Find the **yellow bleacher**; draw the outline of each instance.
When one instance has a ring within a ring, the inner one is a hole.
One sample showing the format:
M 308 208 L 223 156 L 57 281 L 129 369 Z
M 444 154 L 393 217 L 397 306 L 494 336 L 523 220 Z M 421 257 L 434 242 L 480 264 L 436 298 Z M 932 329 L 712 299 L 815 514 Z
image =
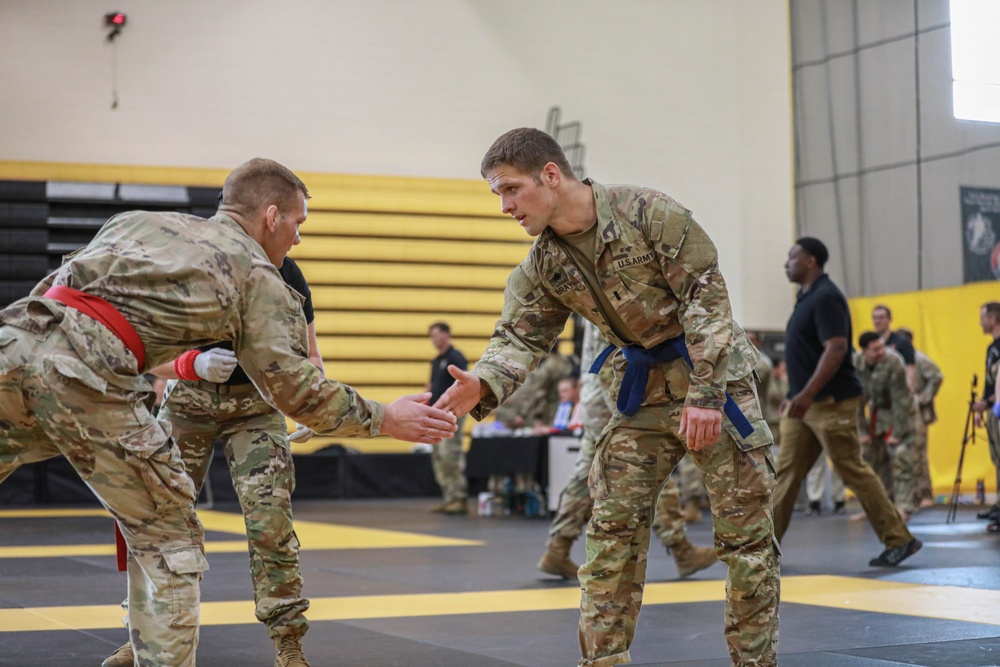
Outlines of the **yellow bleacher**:
M 311 193 L 309 218 L 301 228 L 302 243 L 291 251 L 311 286 L 319 345 L 330 377 L 355 386 L 364 397 L 388 403 L 401 395 L 422 392 L 429 378 L 431 359 L 437 355 L 427 336 L 428 325 L 441 319 L 451 326 L 454 345 L 474 364 L 486 347 L 502 307 L 504 285 L 511 270 L 524 258 L 532 241 L 521 228 L 499 212 L 499 201 L 482 182 L 364 176 L 340 177 L 304 178 Z M 411 444 L 380 437 L 373 440 L 318 437 L 294 446 L 295 453 L 307 453 L 336 442 L 364 452 L 409 452 Z M 569 329 L 559 347 L 565 352 L 573 352 Z M 475 422 L 466 419 L 465 430 L 468 434 Z

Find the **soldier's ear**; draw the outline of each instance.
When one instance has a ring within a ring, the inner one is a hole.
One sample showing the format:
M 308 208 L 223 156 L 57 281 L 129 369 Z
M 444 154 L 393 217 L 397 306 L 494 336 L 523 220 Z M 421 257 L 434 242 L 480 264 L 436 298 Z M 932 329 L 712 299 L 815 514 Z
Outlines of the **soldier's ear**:
M 277 220 L 280 215 L 279 208 L 273 204 L 268 206 L 265 212 L 265 223 L 269 231 L 273 232 L 275 229 L 277 224 Z

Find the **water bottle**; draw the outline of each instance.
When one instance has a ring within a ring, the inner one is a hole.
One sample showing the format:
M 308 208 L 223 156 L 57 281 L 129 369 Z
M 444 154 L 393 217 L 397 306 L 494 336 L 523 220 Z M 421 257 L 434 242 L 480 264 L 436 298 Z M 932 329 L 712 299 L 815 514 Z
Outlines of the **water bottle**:
M 976 504 L 981 506 L 985 504 L 985 488 L 984 479 L 981 478 L 976 481 L 976 490 L 975 494 Z

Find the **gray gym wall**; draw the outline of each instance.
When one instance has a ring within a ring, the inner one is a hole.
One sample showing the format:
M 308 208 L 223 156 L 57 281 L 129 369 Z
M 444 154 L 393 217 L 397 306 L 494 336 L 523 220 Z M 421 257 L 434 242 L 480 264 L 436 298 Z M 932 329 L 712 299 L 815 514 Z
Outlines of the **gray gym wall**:
M 962 221 L 959 192 L 961 186 L 1000 188 L 1000 125 L 956 120 L 952 110 L 949 0 L 790 0 L 791 16 L 796 166 L 796 221 L 798 234 L 821 237 L 832 251 L 828 271 L 849 296 L 884 294 L 960 285 L 963 281 Z

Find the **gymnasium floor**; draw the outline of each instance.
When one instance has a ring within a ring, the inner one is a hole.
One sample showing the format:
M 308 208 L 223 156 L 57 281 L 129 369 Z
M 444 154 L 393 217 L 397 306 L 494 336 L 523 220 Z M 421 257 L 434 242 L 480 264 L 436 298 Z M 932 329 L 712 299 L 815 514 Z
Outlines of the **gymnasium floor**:
M 430 514 L 431 499 L 300 501 L 295 506 L 307 595 L 312 599 L 311 628 L 304 644 L 313 667 L 513 667 L 564 667 L 576 664 L 577 586 L 544 577 L 534 569 L 547 535 L 546 519 L 452 517 Z M 924 549 L 896 570 L 868 568 L 867 561 L 882 550 L 866 522 L 839 516 L 810 517 L 796 513 L 784 544 L 779 664 L 785 667 L 892 667 L 898 665 L 937 667 L 980 667 L 1000 664 L 1000 537 L 987 534 L 972 508 L 962 508 L 957 523 L 945 525 L 943 507 L 921 513 L 911 521 L 911 529 L 925 544 Z M 117 605 L 125 591 L 125 575 L 115 572 L 111 521 L 98 509 L 0 510 L 0 665 L 95 667 L 125 639 Z M 632 651 L 633 664 L 679 667 L 724 667 L 730 665 L 722 635 L 724 567 L 719 564 L 680 582 L 671 559 L 658 547 L 651 551 L 645 601 Z M 274 653 L 262 625 L 255 621 L 240 515 L 220 506 L 200 514 L 208 532 L 209 570 L 203 584 L 202 630 L 197 663 L 202 667 L 270 667 Z M 692 541 L 703 546 L 711 541 L 707 522 L 688 528 Z M 580 561 L 584 547 L 578 541 L 573 556 Z

